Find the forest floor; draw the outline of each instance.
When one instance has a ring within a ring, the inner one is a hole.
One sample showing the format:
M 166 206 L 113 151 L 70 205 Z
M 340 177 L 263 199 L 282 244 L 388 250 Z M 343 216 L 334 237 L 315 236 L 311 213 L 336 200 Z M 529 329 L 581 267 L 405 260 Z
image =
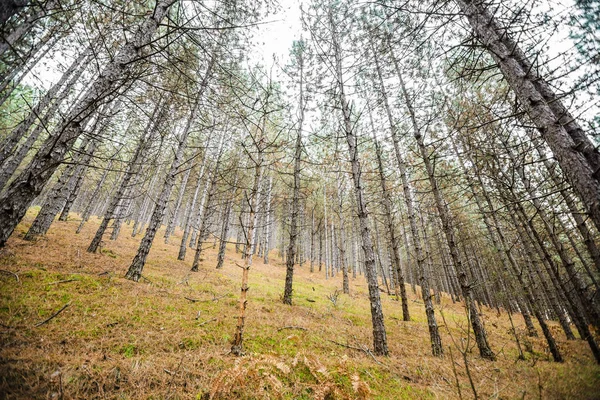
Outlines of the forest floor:
M 372 345 L 370 311 L 364 277 L 351 280 L 350 295 L 339 294 L 335 305 L 329 297 L 341 288 L 341 276 L 326 280 L 323 273 L 310 273 L 308 263 L 295 269 L 293 307 L 281 304 L 285 267 L 273 250 L 269 266 L 255 256 L 251 272 L 245 336 L 245 357 L 234 357 L 229 352 L 236 321 L 241 274 L 239 254 L 229 248 L 224 269 L 216 271 L 216 250 L 209 247 L 197 273 L 189 272 L 193 253 L 189 251 L 185 262 L 176 260 L 180 231 L 166 245 L 159 231 L 139 284 L 123 278 L 141 237 L 131 238 L 131 227 L 125 225 L 118 242 L 106 240 L 101 253 L 91 255 L 85 251 L 99 223 L 93 218 L 79 235 L 75 234 L 77 215 L 66 222 L 55 222 L 47 236 L 33 243 L 21 240 L 36 212 L 31 210 L 0 255 L 0 398 L 5 399 L 113 399 L 422 399 L 459 399 L 456 378 L 464 399 L 474 398 L 460 349 L 467 322 L 463 307 L 445 296 L 435 309 L 446 353 L 443 358 L 432 357 L 423 303 L 408 287 L 411 321 L 403 323 L 400 304 L 394 296 L 382 295 L 390 357 L 374 357 L 368 350 Z M 519 361 L 507 314 L 483 307 L 484 319 L 492 348 L 499 355 L 496 362 L 481 360 L 475 347 L 467 355 L 468 365 L 478 398 L 519 399 L 600 399 L 600 366 L 596 365 L 584 340 L 566 341 L 558 324 L 550 324 L 566 362 L 553 363 L 542 338 L 526 338 L 523 319 L 515 314 L 514 321 L 526 351 L 526 361 Z M 449 349 L 451 346 L 457 379 L 453 372 Z M 54 318 L 42 323 L 61 310 Z

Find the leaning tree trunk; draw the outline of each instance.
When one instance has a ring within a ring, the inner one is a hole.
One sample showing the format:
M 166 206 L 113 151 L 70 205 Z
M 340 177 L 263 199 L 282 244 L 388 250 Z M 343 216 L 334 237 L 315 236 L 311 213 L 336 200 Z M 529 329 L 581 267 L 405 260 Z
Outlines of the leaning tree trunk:
M 228 198 L 225 206 L 225 210 L 223 218 L 223 222 L 221 234 L 221 239 L 218 252 L 216 269 L 221 269 L 224 263 L 226 246 L 228 241 L 229 232 L 230 226 L 231 212 L 235 198 L 236 194 L 239 177 L 239 171 L 238 173 L 237 162 L 234 168 L 235 168 L 235 174 L 231 191 Z
M 191 272 L 197 272 L 203 248 L 202 248 L 205 238 L 207 237 L 209 225 L 209 220 L 213 206 L 213 199 L 216 193 L 218 180 L 218 170 L 220 167 L 220 162 L 222 151 L 223 138 L 225 137 L 225 132 L 221 137 L 221 143 L 219 146 L 218 154 L 214 164 L 213 170 L 211 172 L 207 183 L 208 187 L 206 198 L 201 204 L 200 222 L 198 228 L 197 239 L 193 247 L 195 249 Z
M 576 269 L 573 261 L 565 249 L 563 244 L 557 235 L 554 228 L 550 222 L 552 219 L 547 213 L 545 209 L 536 196 L 529 178 L 522 164 L 518 164 L 514 156 L 507 143 L 503 142 L 503 144 L 511 161 L 515 165 L 515 169 L 535 209 L 537 214 L 541 220 L 549 238 L 565 269 L 580 301 L 584 306 L 590 318 L 590 322 L 596 326 L 600 326 L 600 309 L 594 295 L 590 298 L 586 295 L 587 289 L 581 277 Z M 522 205 L 518 202 L 517 207 L 523 214 L 523 218 L 527 221 L 533 232 L 535 232 L 531 220 L 527 215 Z M 513 198 L 518 199 L 518 196 L 514 193 L 514 189 L 510 188 Z M 597 289 L 597 284 L 592 276 L 592 281 Z M 510 180 L 510 177 L 505 178 Z
M 161 192 L 155 205 L 149 225 L 138 249 L 138 251 L 132 262 L 125 276 L 128 279 L 138 282 L 141 276 L 144 266 L 155 236 L 159 228 L 164 217 L 167 206 L 178 170 L 181 165 L 188 138 L 190 131 L 189 126 L 192 122 L 188 119 L 188 127 L 184 130 L 179 139 L 179 144 L 175 156 L 165 179 Z
M 568 208 L 583 239 L 585 245 L 598 273 L 600 273 L 600 252 L 595 241 L 592 233 L 588 227 L 586 221 L 583 217 L 581 212 L 577 206 L 574 198 L 569 189 L 566 188 L 559 191 Z M 548 159 L 542 152 L 540 148 L 539 138 L 532 135 L 530 135 L 539 156 L 543 162 L 554 185 L 559 188 L 563 188 L 562 179 L 557 174 L 556 167 L 556 163 Z
M 25 142 L 9 157 L 5 159 L 0 168 L 0 188 L 4 188 L 10 179 L 26 157 L 29 152 L 41 135 L 46 129 L 51 118 L 55 117 L 59 107 L 66 98 L 75 82 L 77 82 L 85 70 L 85 67 L 89 61 L 89 59 L 81 64 L 72 76 L 63 86 L 63 88 L 49 104 L 48 106 L 40 107 L 39 112 L 43 110 L 45 114 L 29 134 Z M 5 151 L 12 152 L 17 143 L 12 142 L 15 137 L 19 142 L 18 134 L 26 134 L 26 130 L 21 133 L 17 133 L 16 135 L 10 134 L 3 143 L 2 151 L 0 149 L 0 160 L 3 159 Z M 12 131 L 16 132 L 19 126 Z
M 548 276 L 550 276 L 556 289 L 560 288 L 564 297 L 569 305 L 571 313 L 571 317 L 582 339 L 587 340 L 597 360 L 600 362 L 600 349 L 589 329 L 588 323 L 589 315 L 589 310 L 585 308 L 579 297 L 575 293 L 574 283 L 569 280 L 564 280 L 560 274 L 558 266 L 546 247 L 540 235 L 530 219 L 529 220 L 520 207 L 516 207 L 519 212 L 519 218 L 522 222 L 522 226 L 539 255 L 546 270 Z
M 534 193 L 531 183 L 525 172 L 524 168 L 521 164 L 516 167 L 518 176 L 519 176 L 529 196 L 537 214 L 541 220 L 549 238 L 559 257 L 571 281 L 575 287 L 577 294 L 592 318 L 592 322 L 596 327 L 600 326 L 600 306 L 594 296 L 588 297 L 587 292 L 587 288 L 580 275 L 575 268 L 575 264 L 567 252 L 563 244 L 557 235 L 554 228 L 550 222 L 553 218 L 547 214 L 546 210 Z M 596 289 L 596 293 L 598 290 L 597 281 L 591 276 L 592 281 Z M 511 159 L 513 155 L 509 152 Z
M 401 267 L 398 238 L 396 236 L 395 224 L 392 212 L 392 202 L 390 194 L 387 187 L 382 157 L 382 149 L 375 135 L 371 113 L 369 108 L 369 116 L 373 133 L 373 140 L 374 140 L 382 199 L 384 210 L 386 227 L 391 247 L 391 261 L 396 277 L 395 291 L 397 300 L 401 299 L 403 316 L 403 321 L 410 321 L 410 317 L 404 277 L 404 274 Z M 380 81 L 382 83 L 382 77 L 379 75 Z M 378 73 L 380 74 L 380 69 L 377 68 Z M 378 61 L 376 66 L 378 67 Z
M 495 360 L 495 356 L 490 347 L 487 340 L 487 334 L 478 313 L 473 296 L 472 285 L 469 281 L 468 275 L 460 256 L 453 226 L 452 220 L 436 181 L 431 163 L 421 135 L 415 131 L 415 138 L 417 141 L 434 196 L 436 207 L 441 220 L 443 229 L 452 261 L 457 272 L 462 295 L 465 300 L 467 311 L 470 316 L 470 320 L 481 357 L 490 360 Z
M 9 49 L 13 47 L 26 35 L 27 35 L 40 19 L 44 18 L 49 12 L 56 11 L 57 8 L 60 8 L 60 4 L 58 0 L 50 0 L 41 6 L 39 10 L 33 14 L 28 16 L 25 21 L 24 21 L 13 29 L 8 35 L 0 37 L 0 56 L 6 52 Z
M 517 223 L 515 215 L 509 212 L 515 226 L 519 229 L 522 227 L 529 237 L 531 242 L 535 245 L 534 240 L 538 244 L 537 248 L 547 269 L 548 275 L 557 274 L 556 279 L 562 286 L 563 283 L 557 273 L 558 269 L 553 260 L 546 249 L 530 219 L 524 214 L 519 202 L 514 200 L 514 196 L 507 196 L 503 191 L 502 187 L 496 182 L 497 191 L 502 194 L 501 199 L 510 205 L 522 221 L 522 225 Z M 582 337 L 587 340 L 597 360 L 600 355 L 597 344 L 589 331 L 585 317 L 578 298 L 563 286 L 563 291 L 571 306 L 573 313 L 572 317 Z M 495 213 L 491 213 L 491 217 L 496 229 L 500 241 L 505 249 L 506 254 L 517 277 L 519 276 L 521 270 L 514 259 L 497 219 Z M 524 281 L 519 281 L 524 289 L 526 298 L 536 318 L 542 324 L 543 318 L 536 304 L 531 302 L 536 300 L 529 289 L 529 296 L 526 289 L 527 285 Z M 552 333 L 547 329 L 542 331 L 546 338 L 550 348 L 554 347 Z M 491 210 L 492 208 L 491 201 L 484 186 L 481 186 L 483 194 Z M 557 360 L 563 360 L 556 348 L 557 354 Z M 478 177 L 481 183 L 481 179 L 478 173 Z
M 57 214 L 61 211 L 77 181 L 79 174 L 87 165 L 90 161 L 96 146 L 96 140 L 90 141 L 86 139 L 81 145 L 79 150 L 82 154 L 75 158 L 74 163 L 67 167 L 56 184 L 51 191 L 46 202 L 37 215 L 24 238 L 26 240 L 33 240 L 37 237 L 46 234 L 53 222 Z
M 538 263 L 531 257 L 528 257 L 528 263 L 530 271 L 536 272 L 537 280 L 541 285 L 543 291 L 548 299 L 550 305 L 555 314 L 558 319 L 568 341 L 576 339 L 571 329 L 569 319 L 563 307 L 561 306 L 558 291 L 550 288 L 544 275 L 543 275 Z M 526 237 L 525 240 L 521 239 L 528 254 L 534 254 Z M 531 276 L 529 280 L 533 280 Z
M 93 154 L 96 148 L 96 137 L 102 137 L 111 119 L 101 114 L 97 117 L 96 125 L 101 124 L 97 126 L 97 130 L 92 136 L 94 139 L 90 146 L 91 148 L 86 154 L 75 171 L 72 179 L 74 179 L 73 183 L 68 187 L 68 191 L 64 202 L 61 206 L 61 211 L 58 221 L 67 221 L 70 210 L 78 195 L 82 185 Z M 120 106 L 120 103 L 116 103 L 115 105 L 109 113 L 109 115 L 112 115 L 114 110 Z
M 458 278 L 461 288 L 461 292 L 464 298 L 478 348 L 482 358 L 490 360 L 495 360 L 496 358 L 488 343 L 486 331 L 481 320 L 473 298 L 472 287 L 467 274 L 467 271 L 460 257 L 451 216 L 443 198 L 435 177 L 433 167 L 431 163 L 429 155 L 426 150 L 423 137 L 417 122 L 411 99 L 405 86 L 403 78 L 397 63 L 395 63 L 396 71 L 400 84 L 401 90 L 411 121 L 414 137 L 416 141 L 425 166 L 426 171 L 434 197 L 435 203 L 443 228 L 451 258 L 458 274 Z
M 61 221 L 67 221 L 70 210 L 78 196 L 84 181 L 86 173 L 88 169 L 89 165 L 89 161 L 85 164 L 76 172 L 76 179 L 75 183 L 68 196 L 60 214 L 58 220 Z
M 498 220 L 494 211 L 489 213 L 491 217 L 498 236 L 498 242 L 496 242 L 496 236 L 492 231 L 485 212 L 482 211 L 485 223 L 489 230 L 492 240 L 500 253 L 505 270 L 508 274 L 508 267 L 510 266 L 514 276 L 516 276 L 523 291 L 523 293 L 541 327 L 545 338 L 552 353 L 554 360 L 558 362 L 562 361 L 562 357 L 559 351 L 555 341 L 540 311 L 535 297 L 528 282 L 523 276 L 522 271 L 514 257 L 508 245 Z M 484 186 L 481 186 L 483 196 L 490 210 L 494 210 L 489 196 Z M 531 331 L 537 336 L 531 322 L 527 318 L 525 321 L 531 336 Z M 523 317 L 525 317 L 527 310 L 519 303 Z M 479 173 L 475 168 L 475 172 L 481 184 L 483 184 Z
M 34 132 L 30 133 L 24 143 L 21 144 L 16 151 L 6 159 L 0 168 L 0 191 L 6 186 L 31 149 L 39 138 L 41 130 L 36 130 L 38 134 Z
M 513 263 L 513 273 L 517 278 L 523 289 L 524 294 L 532 309 L 534 315 L 538 321 L 545 337 L 554 360 L 557 362 L 563 362 L 562 356 L 551 332 L 540 310 L 539 304 L 536 299 L 530 283 L 524 276 L 523 269 L 515 269 Z M 511 217 L 515 226 L 518 226 L 515 219 L 514 214 L 511 213 Z
M 501 274 L 503 279 L 508 281 L 507 285 L 511 287 L 513 283 L 508 280 L 511 262 L 513 270 L 518 270 L 519 268 L 516 262 L 510 253 L 509 247 L 506 246 L 506 241 L 499 226 L 493 206 L 484 186 L 479 173 L 475 166 L 473 168 L 483 193 L 482 194 L 488 206 L 489 211 L 486 212 L 478 196 L 475 184 L 472 180 L 460 155 L 455 142 L 451 140 L 454 151 L 459 162 L 463 173 L 472 192 L 474 200 L 481 215 L 493 245 L 497 252 L 502 264 Z M 519 303 L 519 307 L 525 321 L 530 336 L 537 336 L 536 332 L 530 317 L 526 310 Z M 498 238 L 492 227 L 496 227 L 498 234 Z M 518 343 L 517 332 L 513 332 Z M 470 157 L 467 158 L 475 165 Z M 510 293 L 505 293 L 507 298 Z M 489 221 L 493 218 L 493 224 Z M 517 295 L 518 304 L 520 301 Z M 487 215 L 491 214 L 491 217 Z
M 570 301 L 573 314 L 573 319 L 582 339 L 587 341 L 597 362 L 600 363 L 600 349 L 594 337 L 591 333 L 585 317 L 589 318 L 590 308 L 585 308 L 585 304 L 577 294 L 573 295 L 573 290 L 563 286 L 563 291 Z M 539 251 L 541 252 L 541 256 L 546 260 L 547 265 L 551 265 L 547 274 L 551 277 L 554 273 L 557 280 L 561 279 L 558 273 L 558 268 L 545 246 L 531 219 L 526 214 L 521 204 L 513 200 L 513 208 L 521 221 L 521 225 L 531 240 L 537 242 Z M 569 282 L 577 293 L 575 282 L 569 281 Z M 515 225 L 518 226 L 515 219 L 515 214 L 510 214 L 515 221 Z
M 69 67 L 61 77 L 59 81 L 50 88 L 40 100 L 31 110 L 27 116 L 15 127 L 2 143 L 2 148 L 0 151 L 0 164 L 4 168 L 4 163 L 14 151 L 20 141 L 31 127 L 40 117 L 52 103 L 60 103 L 67 96 L 69 88 L 65 86 L 71 76 L 80 67 L 86 65 L 84 61 L 89 55 L 91 51 L 91 46 L 84 50 Z M 62 87 L 64 88 L 58 97 L 57 96 Z
M 404 199 L 406 205 L 412 240 L 414 249 L 422 295 L 425 307 L 433 356 L 443 356 L 443 349 L 430 292 L 429 279 L 426 269 L 425 259 L 416 218 L 415 207 L 413 195 L 410 185 L 405 161 L 400 151 L 397 128 L 393 119 L 385 90 L 385 86 L 381 85 L 386 112 L 390 127 L 393 145 L 403 187 Z M 391 53 L 392 61 L 396 64 L 396 58 Z M 376 51 L 373 56 L 376 57 Z
M 196 205 L 200 189 L 203 185 L 204 174 L 207 162 L 206 162 L 212 134 L 206 140 L 206 142 L 198 175 L 195 188 L 188 210 L 187 214 L 184 219 L 184 227 L 178 255 L 178 260 L 184 261 L 187 250 L 186 244 L 192 227 L 192 222 L 196 213 Z M 204 185 L 206 187 L 208 183 Z M 205 193 L 207 189 L 203 192 Z
M 573 117 L 554 93 L 546 81 L 540 76 L 506 29 L 501 28 L 482 0 L 455 0 L 466 16 L 478 37 L 498 65 L 503 75 L 527 113 L 552 151 L 565 175 L 583 202 L 597 228 L 600 229 L 600 154 Z
M 115 212 L 125 194 L 128 190 L 130 181 L 139 173 L 141 162 L 147 147 L 154 137 L 162 121 L 164 106 L 160 104 L 157 104 L 149 120 L 144 134 L 140 140 L 137 148 L 132 158 L 128 164 L 127 168 L 117 190 L 110 201 L 108 207 L 104 213 L 104 217 L 98 229 L 87 250 L 89 252 L 95 253 L 100 245 L 101 241 L 110 221 L 115 217 Z
M 82 132 L 85 122 L 98 107 L 100 101 L 114 95 L 115 90 L 124 84 L 123 79 L 132 68 L 136 60 L 143 59 L 144 48 L 151 42 L 153 36 L 170 7 L 177 0 L 161 0 L 156 5 L 153 12 L 139 27 L 132 40 L 123 45 L 114 58 L 105 68 L 82 98 L 72 109 L 57 128 L 56 133 L 46 141 L 30 164 L 0 197 L 0 247 L 3 247 L 17 225 L 22 219 L 33 200 L 37 197 L 62 161 L 64 156 Z
M 187 185 L 192 169 L 193 168 L 189 167 L 183 176 L 178 190 L 176 202 L 171 213 L 165 232 L 164 238 L 165 244 L 168 244 L 170 236 L 174 233 L 177 222 L 177 217 L 182 203 L 183 197 L 185 193 Z
M 19 66 L 12 65 L 12 69 L 8 74 L 3 74 L 0 78 L 0 107 L 9 99 L 14 91 L 33 68 L 39 63 L 61 38 L 61 35 L 56 33 L 54 30 L 47 33 L 49 39 L 43 39 L 29 52 Z M 39 52 L 43 46 L 44 50 Z
M 82 214 L 82 218 L 80 223 L 76 231 L 77 235 L 80 233 L 85 223 L 90 217 L 94 201 L 98 196 L 106 179 L 111 168 L 112 167 L 113 159 L 111 158 L 95 188 L 91 195 L 87 204 Z
M 121 199 L 113 217 L 112 231 L 109 240 L 114 241 L 118 240 L 123 222 L 130 220 L 132 215 L 135 213 L 135 221 L 133 225 L 131 237 L 135 237 L 141 228 L 143 215 L 150 201 L 150 197 L 154 192 L 155 187 L 159 184 L 159 177 L 161 173 L 161 165 L 152 170 L 151 166 L 145 170 L 141 168 L 132 179 L 131 183 Z M 146 190 L 144 192 L 144 183 L 140 183 L 142 177 L 145 173 L 150 174 L 152 178 Z

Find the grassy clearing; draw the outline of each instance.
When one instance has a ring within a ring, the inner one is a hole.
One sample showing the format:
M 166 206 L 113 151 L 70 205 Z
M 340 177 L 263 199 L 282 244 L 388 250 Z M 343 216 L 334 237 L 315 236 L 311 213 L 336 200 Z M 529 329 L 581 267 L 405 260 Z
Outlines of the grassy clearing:
M 85 250 L 99 222 L 92 220 L 80 235 L 74 234 L 78 221 L 56 222 L 47 236 L 32 244 L 21 239 L 32 219 L 33 209 L 0 255 L 0 269 L 17 274 L 19 281 L 9 272 L 0 273 L 0 398 L 237 399 L 437 399 L 459 398 L 449 358 L 432 358 L 422 302 L 409 290 L 412 322 L 402 322 L 400 304 L 392 297 L 382 296 L 391 357 L 374 359 L 365 352 L 338 345 L 371 346 L 370 317 L 366 285 L 361 277 L 351 281 L 351 295 L 341 295 L 335 307 L 327 297 L 341 286 L 341 276 L 327 280 L 319 273 L 309 273 L 307 265 L 296 270 L 294 306 L 284 306 L 280 300 L 285 272 L 282 262 L 272 253 L 270 266 L 255 258 L 251 274 L 244 358 L 228 355 L 234 328 L 241 271 L 234 264 L 240 257 L 230 248 L 223 271 L 215 271 L 216 251 L 209 248 L 197 273 L 189 273 L 190 261 L 177 261 L 178 236 L 166 246 L 158 234 L 141 282 L 135 283 L 122 278 L 136 251 L 139 238 L 131 238 L 131 228 L 125 225 L 118 242 L 106 241 L 102 254 L 88 254 Z M 600 373 L 584 341 L 567 342 L 557 325 L 552 326 L 567 362 L 560 364 L 553 363 L 541 338 L 529 338 L 533 348 L 526 361 L 517 361 L 507 316 L 485 308 L 485 321 L 492 347 L 499 354 L 497 363 L 480 360 L 474 348 L 468 358 L 480 398 L 571 399 L 600 399 Z M 444 296 L 441 306 L 454 339 L 461 338 L 466 321 L 462 307 Z M 462 361 L 454 351 L 463 398 L 473 398 Z M 44 325 L 34 327 L 68 304 L 67 308 Z M 441 328 L 445 347 L 452 343 L 445 327 Z M 521 335 L 526 330 L 519 317 L 514 318 Z

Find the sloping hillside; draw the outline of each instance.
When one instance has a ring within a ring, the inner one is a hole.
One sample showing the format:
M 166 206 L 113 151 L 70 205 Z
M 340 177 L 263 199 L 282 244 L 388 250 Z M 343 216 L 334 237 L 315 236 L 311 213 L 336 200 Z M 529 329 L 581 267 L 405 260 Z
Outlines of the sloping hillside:
M 462 307 L 445 296 L 436 311 L 441 327 L 446 355 L 442 359 L 431 356 L 424 308 L 418 296 L 409 290 L 412 322 L 402 322 L 400 305 L 392 295 L 382 298 L 391 357 L 374 357 L 368 350 L 372 344 L 366 284 L 362 276 L 351 280 L 351 295 L 335 294 L 341 286 L 341 276 L 325 280 L 323 273 L 309 273 L 308 266 L 296 267 L 293 307 L 281 304 L 285 269 L 274 250 L 269 266 L 255 258 L 250 274 L 248 314 L 245 333 L 245 356 L 240 358 L 228 354 L 235 324 L 241 270 L 235 265 L 241 255 L 229 248 L 224 270 L 215 270 L 216 251 L 209 248 L 198 273 L 190 273 L 190 261 L 176 261 L 179 240 L 175 237 L 168 246 L 157 238 L 139 284 L 122 278 L 135 253 L 139 238 L 131 238 L 131 227 L 125 226 L 118 242 L 106 241 L 101 254 L 89 254 L 85 250 L 98 224 L 93 219 L 79 236 L 74 233 L 77 221 L 55 222 L 47 237 L 32 243 L 21 239 L 32 219 L 32 210 L 0 254 L 0 388 L 1 398 L 38 399 L 100 398 L 139 399 L 153 398 L 188 399 L 337 399 L 369 398 L 380 399 L 459 398 L 458 384 L 463 399 L 474 398 L 460 349 L 465 343 L 467 321 Z M 551 325 L 567 361 L 562 364 L 553 363 L 541 338 L 527 338 L 521 317 L 513 316 L 526 352 L 526 361 L 519 361 L 507 314 L 484 308 L 485 322 L 493 350 L 499 354 L 496 363 L 479 359 L 476 349 L 466 354 L 474 388 L 480 398 L 571 399 L 600 398 L 600 371 L 584 341 L 566 341 L 558 325 Z M 455 377 L 448 348 L 454 357 Z

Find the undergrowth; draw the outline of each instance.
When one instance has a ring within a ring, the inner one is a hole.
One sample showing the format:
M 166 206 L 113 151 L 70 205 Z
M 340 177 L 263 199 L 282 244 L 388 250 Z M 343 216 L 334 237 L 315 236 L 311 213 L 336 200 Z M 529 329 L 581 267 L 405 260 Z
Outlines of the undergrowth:
M 107 241 L 101 254 L 89 254 L 85 250 L 99 223 L 92 219 L 78 236 L 74 232 L 79 221 L 55 222 L 47 236 L 33 243 L 21 240 L 34 214 L 32 210 L 0 254 L 0 371 L 0 395 L 7 399 L 63 398 L 144 399 L 435 399 L 459 398 L 449 357 L 432 357 L 422 300 L 408 288 L 412 321 L 403 323 L 400 302 L 382 292 L 382 299 L 390 351 L 390 357 L 375 357 L 367 350 L 371 344 L 370 316 L 366 285 L 362 276 L 351 280 L 351 295 L 340 294 L 334 306 L 328 296 L 341 287 L 341 275 L 326 280 L 321 272 L 310 273 L 307 263 L 295 270 L 294 305 L 285 307 L 281 302 L 285 267 L 273 250 L 269 266 L 256 257 L 250 272 L 249 302 L 245 334 L 245 356 L 238 358 L 229 353 L 237 312 L 240 270 L 235 264 L 241 255 L 228 248 L 224 270 L 216 270 L 216 250 L 208 249 L 197 273 L 190 273 L 190 261 L 176 261 L 179 238 L 177 234 L 167 246 L 158 234 L 139 284 L 126 280 L 123 276 L 137 249 L 139 238 L 132 238 L 130 227 L 124 226 L 118 241 Z M 587 399 L 600 398 L 600 367 L 596 366 L 584 341 L 566 341 L 557 324 L 550 324 L 567 361 L 562 364 L 552 362 L 542 338 L 526 338 L 532 350 L 519 362 L 506 314 L 482 307 L 491 346 L 498 354 L 498 362 L 483 361 L 472 349 L 468 360 L 480 398 Z M 441 304 L 450 331 L 455 338 L 463 336 L 466 319 L 462 306 L 444 295 Z M 472 398 L 463 362 L 455 357 L 458 378 L 464 398 Z M 525 324 L 515 315 L 518 332 L 525 338 Z M 446 347 L 452 343 L 443 326 L 442 340 Z M 54 318 L 42 323 L 64 307 Z

